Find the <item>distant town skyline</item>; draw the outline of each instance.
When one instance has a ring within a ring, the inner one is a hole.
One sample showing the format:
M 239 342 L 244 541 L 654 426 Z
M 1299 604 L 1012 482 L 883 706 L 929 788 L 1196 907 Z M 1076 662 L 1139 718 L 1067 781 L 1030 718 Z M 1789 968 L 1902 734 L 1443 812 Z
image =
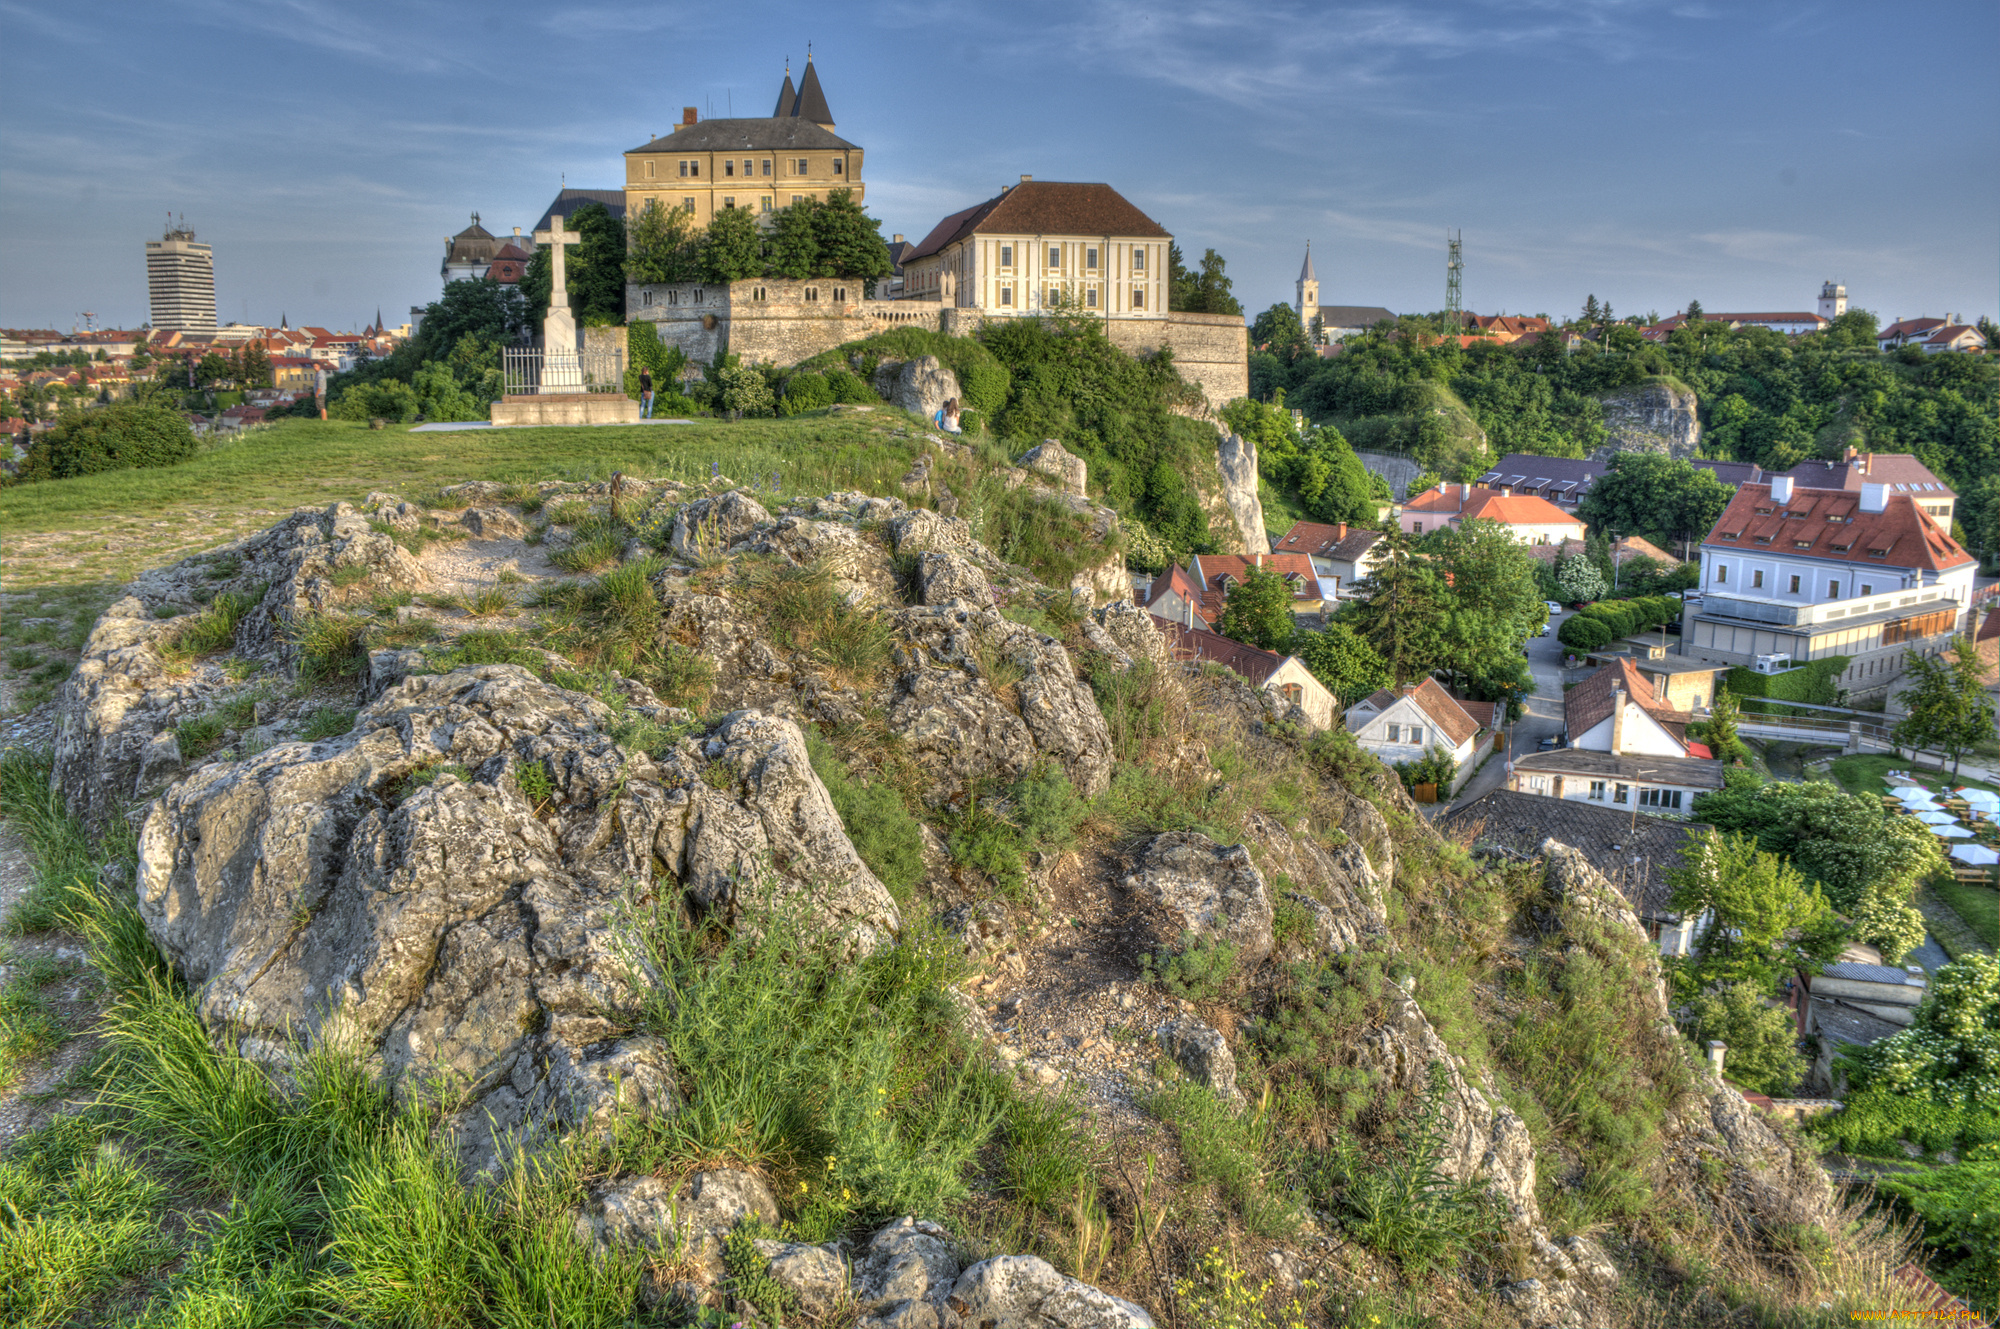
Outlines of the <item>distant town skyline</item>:
M 561 187 L 618 187 L 624 151 L 669 128 L 691 104 L 705 117 L 767 114 L 789 55 L 796 74 L 810 39 L 839 133 L 868 151 L 869 211 L 910 238 L 1022 175 L 1108 182 L 1172 231 L 1191 262 L 1210 246 L 1222 252 L 1247 315 L 1291 300 L 1304 244 L 1311 239 L 1324 302 L 1427 312 L 1443 305 L 1445 231 L 1463 232 L 1467 309 L 1573 316 L 1588 294 L 1624 313 L 1673 313 L 1694 297 L 1710 310 L 1811 310 L 1823 280 L 1844 282 L 1853 306 L 1896 317 L 1993 314 L 2000 305 L 2000 175 L 1992 117 L 1941 110 L 1984 83 L 2000 50 L 2000 9 L 1955 2 L 1918 11 L 1859 3 L 1556 7 L 1532 2 L 1395 5 L 1038 4 L 917 10 L 891 2 L 842 9 L 779 3 L 746 20 L 693 5 L 569 5 L 494 25 L 490 9 L 454 4 L 363 12 L 317 0 L 247 10 L 210 0 L 113 8 L 115 23 L 0 0 L 0 221 L 8 227 L 0 326 L 136 326 L 147 318 L 145 247 L 173 213 L 213 249 L 219 320 L 352 327 L 436 298 L 443 241 L 477 211 L 496 234 L 531 226 Z

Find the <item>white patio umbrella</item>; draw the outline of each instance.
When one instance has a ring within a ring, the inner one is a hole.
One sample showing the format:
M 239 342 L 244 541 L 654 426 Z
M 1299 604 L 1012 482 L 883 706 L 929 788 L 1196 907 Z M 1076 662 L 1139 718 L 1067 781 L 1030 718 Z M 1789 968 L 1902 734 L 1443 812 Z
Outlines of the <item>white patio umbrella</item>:
M 2000 812 L 2000 795 L 1989 791 L 1969 788 L 1961 791 L 1959 796 L 1972 808 L 1990 814 Z
M 1944 826 L 1956 824 L 1956 820 L 1950 813 L 1939 810 L 1926 809 L 1914 813 L 1914 818 L 1930 826 Z
M 1950 839 L 1972 839 L 1972 832 L 1959 825 L 1954 824 L 1947 826 L 1934 826 L 1930 828 L 1933 834 L 1941 838 Z
M 1929 790 L 1919 786 L 1903 786 L 1891 791 L 1891 795 L 1906 804 L 1927 804 L 1933 801 L 1934 796 Z
M 1975 866 L 1986 866 L 2000 863 L 2000 851 L 1980 845 L 1955 845 L 1950 851 L 1950 858 Z

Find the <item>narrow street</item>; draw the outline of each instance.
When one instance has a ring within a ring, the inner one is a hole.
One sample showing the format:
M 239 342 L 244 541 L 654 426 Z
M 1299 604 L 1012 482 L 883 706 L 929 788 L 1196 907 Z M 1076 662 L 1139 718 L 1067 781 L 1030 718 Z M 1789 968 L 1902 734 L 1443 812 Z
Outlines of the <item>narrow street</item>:
M 1528 640 L 1528 659 L 1537 686 L 1527 703 L 1525 713 L 1507 733 L 1515 756 L 1534 752 L 1540 738 L 1561 733 L 1563 726 L 1563 647 L 1554 634 L 1568 615 L 1567 611 L 1550 615 L 1551 635 Z M 1459 806 L 1505 785 L 1506 775 L 1505 750 L 1492 756 L 1465 784 L 1451 806 Z M 1440 803 L 1435 808 L 1441 812 L 1447 805 Z

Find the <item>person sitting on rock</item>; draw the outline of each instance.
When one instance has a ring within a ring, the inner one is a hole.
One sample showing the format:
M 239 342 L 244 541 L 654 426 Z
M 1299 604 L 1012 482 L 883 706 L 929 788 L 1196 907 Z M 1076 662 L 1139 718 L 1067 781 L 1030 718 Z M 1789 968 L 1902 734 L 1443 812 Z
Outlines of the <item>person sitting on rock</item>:
M 942 405 L 933 420 L 944 432 L 952 434 L 962 434 L 959 403 L 956 398 L 948 398 Z

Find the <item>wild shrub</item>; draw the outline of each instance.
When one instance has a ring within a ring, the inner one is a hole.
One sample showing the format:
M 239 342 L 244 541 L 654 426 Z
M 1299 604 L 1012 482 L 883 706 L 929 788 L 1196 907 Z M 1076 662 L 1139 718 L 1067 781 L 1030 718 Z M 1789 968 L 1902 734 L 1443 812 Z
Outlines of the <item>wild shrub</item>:
M 1417 785 L 1426 784 L 1437 786 L 1441 794 L 1449 788 L 1457 768 L 1451 754 L 1441 746 L 1434 744 L 1416 761 L 1398 763 L 1393 767 L 1407 791 L 1414 793 Z
M 21 466 L 20 478 L 25 481 L 60 479 L 122 469 L 170 466 L 193 458 L 201 447 L 183 415 L 167 407 L 120 401 L 99 409 L 65 412 L 54 428 L 36 438 Z
M 833 389 L 825 375 L 809 370 L 801 370 L 790 375 L 785 384 L 783 394 L 777 405 L 780 416 L 790 416 L 831 406 L 836 399 Z
M 1357 1065 L 1353 1054 L 1360 1032 L 1380 1016 L 1389 982 L 1385 956 L 1371 949 L 1338 954 L 1323 966 L 1296 966 L 1276 993 L 1270 1013 L 1258 1021 L 1253 1036 L 1272 1088 L 1276 1113 L 1303 1136 L 1324 1139 L 1329 1131 L 1351 1129 L 1364 1109 L 1374 1103 L 1380 1076 Z
M 1190 1180 L 1197 1185 L 1213 1185 L 1249 1230 L 1266 1237 L 1283 1236 L 1296 1228 L 1299 1217 L 1273 1179 L 1262 1154 L 1271 1141 L 1270 1123 L 1262 1109 L 1236 1113 L 1205 1086 L 1179 1079 L 1146 1100 L 1148 1111 L 1173 1128 Z
M 1451 1142 L 1442 1118 L 1441 1103 L 1448 1091 L 1442 1066 L 1432 1063 L 1430 1088 L 1420 1115 L 1399 1134 L 1398 1148 L 1379 1160 L 1368 1157 L 1352 1135 L 1340 1135 L 1319 1161 L 1320 1171 L 1309 1174 L 1308 1187 L 1321 1201 L 1345 1211 L 1346 1227 L 1361 1243 L 1396 1262 L 1406 1273 L 1417 1274 L 1459 1267 L 1473 1247 L 1498 1232 L 1499 1220 L 1494 1201 L 1483 1180 L 1453 1180 L 1442 1166 Z
M 1305 1302 L 1296 1296 L 1284 1299 L 1274 1294 L 1274 1279 L 1254 1279 L 1218 1247 L 1210 1247 L 1195 1261 L 1193 1270 L 1173 1285 L 1181 1310 L 1189 1322 L 1210 1329 L 1305 1329 L 1314 1322 Z M 1369 1329 L 1380 1329 L 1378 1316 L 1374 1323 L 1362 1322 Z M 1312 1288 L 1308 1285 L 1308 1302 Z
M 1182 934 L 1180 950 L 1150 954 L 1142 958 L 1142 976 L 1172 995 L 1193 1002 L 1212 1001 L 1221 996 L 1235 976 L 1239 947 L 1219 938 L 1202 938 L 1191 932 Z
M 1078 795 L 1061 765 L 1043 757 L 1010 788 L 1014 818 L 1024 849 L 1059 852 L 1074 843 L 1077 827 L 1089 812 L 1088 805 Z
M 863 782 L 850 774 L 844 761 L 814 726 L 806 726 L 803 730 L 814 771 L 826 787 L 856 852 L 902 907 L 908 909 L 912 890 L 925 874 L 920 826 L 893 786 L 881 780 Z
M 647 1123 L 619 1146 L 629 1166 L 641 1171 L 724 1156 L 764 1171 L 804 1240 L 823 1241 L 863 1214 L 940 1212 L 966 1194 L 968 1172 L 1002 1116 L 1006 1087 L 963 1049 L 956 1013 L 942 989 L 961 975 L 963 961 L 946 937 L 912 927 L 898 945 L 858 959 L 846 960 L 784 918 L 759 919 L 760 941 L 741 928 L 725 938 L 664 915 L 639 938 L 639 960 L 660 976 L 640 1024 L 666 1042 L 689 1095 L 679 1113 Z
M 236 629 L 242 618 L 257 604 L 260 597 L 244 592 L 225 592 L 216 596 L 206 612 L 181 620 L 161 638 L 158 648 L 162 656 L 172 662 L 183 662 L 233 648 Z
M 538 809 L 551 798 L 554 788 L 552 779 L 546 766 L 541 760 L 521 764 L 514 771 L 516 787 L 529 802 Z
M 836 588 L 833 568 L 823 561 L 805 565 L 777 564 L 748 565 L 739 572 L 738 588 L 761 608 L 773 643 L 786 650 L 800 651 L 844 678 L 870 682 L 887 666 L 894 641 L 890 622 L 874 610 L 850 603 Z
M 1004 896 L 1019 901 L 1024 897 L 1026 886 L 1026 857 L 1018 829 L 996 811 L 993 799 L 969 797 L 946 838 L 947 847 L 954 861 L 983 873 L 991 878 Z

